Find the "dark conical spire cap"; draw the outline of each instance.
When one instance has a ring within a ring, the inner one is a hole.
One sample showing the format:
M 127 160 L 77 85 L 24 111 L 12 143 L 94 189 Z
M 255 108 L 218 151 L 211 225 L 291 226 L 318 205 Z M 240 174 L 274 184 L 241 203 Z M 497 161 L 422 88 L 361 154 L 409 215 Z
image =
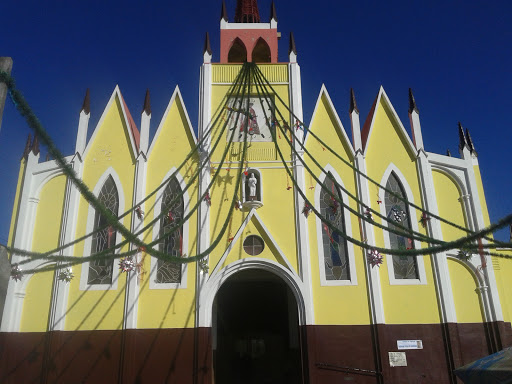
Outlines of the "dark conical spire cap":
M 468 129 L 466 128 L 465 134 L 466 132 L 466 138 L 469 150 L 471 151 L 469 152 L 476 154 L 476 150 L 475 150 L 473 142 Z
M 419 115 L 419 110 L 417 107 L 413 93 L 411 88 L 409 88 L 409 113 L 411 113 L 414 111 L 416 111 Z
M 235 23 L 260 23 L 260 17 L 258 7 L 257 0 L 237 0 L 237 4 L 235 16 Z
M 350 101 L 349 114 L 350 114 L 355 111 L 355 112 L 359 114 L 359 111 L 357 105 L 353 88 L 351 88 L 350 91 Z
M 26 158 L 29 152 L 30 152 L 32 138 L 31 140 L 31 134 L 29 133 L 27 137 L 26 145 L 25 146 L 22 156 L 22 158 Z
M 447 156 L 452 157 L 451 151 L 448 149 L 447 148 L 446 154 Z
M 212 51 L 211 46 L 209 34 L 210 33 L 206 32 L 204 45 L 203 54 L 206 52 L 210 55 L 212 55 Z
M 274 19 L 277 23 L 278 20 L 275 5 L 274 1 L 272 1 L 271 5 L 270 16 L 270 20 Z
M 459 140 L 459 148 L 462 149 L 466 146 L 467 146 L 467 143 L 463 128 L 460 122 L 458 122 Z
M 32 145 L 32 151 L 34 155 L 36 155 L 40 153 L 39 144 L 39 140 L 37 135 L 35 135 L 34 138 Z
M 142 112 L 145 113 L 144 112 L 148 115 L 152 114 L 151 113 L 150 96 L 149 88 L 148 90 L 147 88 L 144 101 L 143 108 Z
M 297 51 L 294 37 L 293 32 L 290 32 L 289 46 L 289 50 L 288 54 L 290 54 L 292 52 L 296 54 L 297 56 Z
M 224 21 L 228 22 L 228 15 L 226 6 L 225 1 L 225 0 L 222 1 L 221 14 L 221 20 L 226 20 Z
M 81 111 L 83 111 L 87 114 L 91 113 L 90 112 L 90 92 L 89 88 L 87 88 Z

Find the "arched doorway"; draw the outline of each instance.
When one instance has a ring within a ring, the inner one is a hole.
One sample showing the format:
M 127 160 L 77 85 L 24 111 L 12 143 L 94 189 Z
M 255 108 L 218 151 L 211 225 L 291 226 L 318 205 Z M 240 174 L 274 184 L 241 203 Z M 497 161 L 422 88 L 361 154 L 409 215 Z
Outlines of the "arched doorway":
M 275 274 L 262 270 L 245 270 L 235 274 L 226 280 L 217 293 L 213 306 L 213 355 L 215 380 L 215 384 L 261 383 L 265 384 L 282 383 L 294 384 L 302 382 L 301 356 L 297 302 L 292 292 L 286 283 Z

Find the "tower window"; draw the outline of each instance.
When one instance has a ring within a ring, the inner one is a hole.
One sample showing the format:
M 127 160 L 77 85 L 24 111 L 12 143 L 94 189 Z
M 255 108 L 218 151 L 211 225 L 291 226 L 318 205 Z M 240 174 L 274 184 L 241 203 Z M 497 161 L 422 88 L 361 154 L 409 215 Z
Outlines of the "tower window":
M 253 50 L 252 55 L 252 61 L 256 63 L 270 63 L 271 61 L 271 53 L 270 48 L 266 41 L 263 38 L 259 38 Z
M 238 38 L 236 38 L 228 54 L 228 62 L 233 63 L 242 63 L 247 62 L 247 51 L 245 46 L 242 41 Z

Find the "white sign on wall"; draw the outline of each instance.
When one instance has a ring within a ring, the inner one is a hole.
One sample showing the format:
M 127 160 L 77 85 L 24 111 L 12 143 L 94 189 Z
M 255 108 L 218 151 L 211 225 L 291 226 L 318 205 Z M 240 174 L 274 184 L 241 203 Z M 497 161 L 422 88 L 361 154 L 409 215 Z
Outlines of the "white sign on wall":
M 394 367 L 407 366 L 406 353 L 404 352 L 388 352 L 389 356 L 390 367 Z
M 423 349 L 423 347 L 422 340 L 397 340 L 397 348 L 400 350 Z

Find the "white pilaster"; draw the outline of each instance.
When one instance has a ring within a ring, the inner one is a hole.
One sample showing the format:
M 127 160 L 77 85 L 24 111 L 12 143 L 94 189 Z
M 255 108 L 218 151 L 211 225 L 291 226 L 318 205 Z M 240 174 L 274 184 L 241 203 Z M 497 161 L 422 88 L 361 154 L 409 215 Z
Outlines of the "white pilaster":
M 367 282 L 369 290 L 372 320 L 374 324 L 385 324 L 385 317 L 381 285 L 379 272 L 379 268 L 373 267 L 366 261 L 367 251 L 363 250 L 364 254 Z M 361 173 L 356 174 L 357 187 L 358 189 L 357 194 L 364 205 L 360 205 L 359 210 L 361 214 L 365 213 L 367 207 L 371 206 L 368 180 L 361 175 L 367 175 L 365 160 L 361 148 L 355 147 L 355 166 Z M 373 246 L 376 244 L 374 230 L 374 226 L 370 223 L 364 221 L 363 230 L 363 235 L 366 239 L 368 245 Z M 351 114 L 352 126 L 355 130 L 356 126 L 360 136 L 359 125 L 359 115 L 354 110 Z
M 61 226 L 61 233 L 59 241 L 59 246 L 72 242 L 76 237 L 76 230 L 78 218 L 78 210 L 80 199 L 80 193 L 72 181 L 68 179 L 66 183 L 65 198 Z M 69 292 L 69 283 L 58 280 L 59 269 L 56 269 L 56 273 L 54 277 L 54 285 L 51 304 L 49 324 L 49 330 L 65 330 L 65 320 L 66 316 Z M 78 152 L 70 163 L 79 179 L 82 177 L 83 165 L 82 160 Z M 59 255 L 73 255 L 74 246 L 69 246 L 61 251 Z M 74 270 L 75 278 L 78 278 L 76 272 Z
M 211 137 L 210 132 L 211 128 L 210 124 L 211 120 L 212 68 L 212 63 L 204 63 L 200 71 L 199 108 L 199 120 L 198 122 L 199 140 L 205 139 L 200 147 L 199 164 L 210 164 Z M 210 245 L 210 208 L 206 201 L 202 200 L 198 209 L 198 223 L 197 250 L 198 254 L 204 252 Z M 209 275 L 208 271 L 202 269 L 198 267 L 196 271 L 196 327 L 201 323 L 200 318 L 202 311 L 200 305 L 204 287 Z M 207 188 L 210 182 L 211 176 L 209 166 L 202 166 L 199 178 L 198 199 L 207 192 Z M 204 260 L 207 266 L 209 263 L 209 257 L 205 257 Z M 225 21 L 221 19 L 221 27 Z
M 294 188 L 295 199 L 296 235 L 297 248 L 299 263 L 299 275 L 302 279 L 304 288 L 303 292 L 305 304 L 306 324 L 314 324 L 314 315 L 310 253 L 308 224 L 307 219 L 302 212 L 304 205 L 304 200 L 297 189 Z M 289 86 L 290 108 L 292 112 L 300 122 L 303 122 L 303 115 L 300 67 L 296 62 L 289 64 L 290 81 Z M 292 160 L 294 177 L 300 189 L 306 194 L 304 167 L 300 158 L 304 161 L 304 152 L 300 145 L 304 140 L 304 129 L 294 129 L 295 121 L 291 121 L 291 129 L 295 130 L 296 139 L 293 144 L 297 154 L 294 154 Z

